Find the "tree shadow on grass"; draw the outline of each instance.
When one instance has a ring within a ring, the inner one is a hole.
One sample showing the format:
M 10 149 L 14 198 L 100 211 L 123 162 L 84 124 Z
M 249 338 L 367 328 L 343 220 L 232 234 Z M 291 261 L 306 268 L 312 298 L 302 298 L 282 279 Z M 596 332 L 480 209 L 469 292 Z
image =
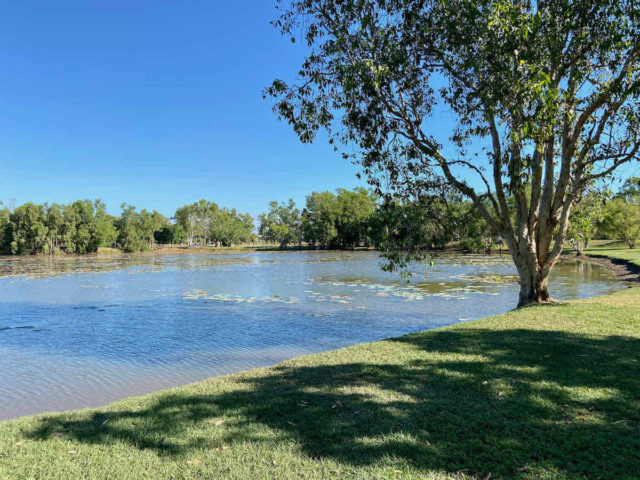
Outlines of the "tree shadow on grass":
M 494 477 L 512 477 L 538 470 L 560 472 L 566 476 L 584 478 L 633 478 L 640 473 L 640 339 L 615 336 L 599 338 L 553 331 L 460 329 L 411 335 L 388 341 L 383 357 L 375 358 L 360 354 L 349 363 L 309 366 L 281 365 L 263 373 L 236 378 L 236 385 L 217 394 L 207 385 L 182 392 L 168 392 L 135 409 L 95 412 L 88 415 L 62 414 L 43 418 L 36 429 L 24 433 L 31 439 L 45 440 L 56 434 L 90 444 L 122 442 L 169 457 L 244 442 L 294 442 L 308 458 L 328 458 L 356 467 L 399 460 L 421 471 L 464 472 L 472 476 L 493 472 Z

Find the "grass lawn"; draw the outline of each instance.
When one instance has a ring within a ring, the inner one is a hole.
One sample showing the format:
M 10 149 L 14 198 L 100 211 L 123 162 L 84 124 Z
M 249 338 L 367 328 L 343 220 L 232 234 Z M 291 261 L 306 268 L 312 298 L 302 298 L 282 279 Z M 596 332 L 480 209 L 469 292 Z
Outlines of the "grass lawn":
M 640 267 L 640 249 L 629 249 L 626 244 L 619 242 L 611 242 L 607 244 L 594 245 L 584 251 L 585 254 L 590 255 L 604 256 L 610 258 L 622 260 L 630 262 Z
M 210 479 L 385 478 L 470 479 L 503 478 L 544 479 L 640 479 L 640 289 L 630 289 L 608 297 L 553 306 L 534 307 L 436 330 L 296 359 L 271 367 L 209 380 L 147 396 L 127 399 L 99 409 L 33 416 L 0 423 L 0 478 L 75 479 Z
M 612 240 L 595 240 L 597 241 L 592 241 L 588 249 L 584 250 L 584 254 L 592 256 L 606 257 L 617 260 L 627 261 L 640 267 L 640 248 L 630 249 L 624 242 Z M 567 253 L 571 253 L 573 251 L 568 248 Z

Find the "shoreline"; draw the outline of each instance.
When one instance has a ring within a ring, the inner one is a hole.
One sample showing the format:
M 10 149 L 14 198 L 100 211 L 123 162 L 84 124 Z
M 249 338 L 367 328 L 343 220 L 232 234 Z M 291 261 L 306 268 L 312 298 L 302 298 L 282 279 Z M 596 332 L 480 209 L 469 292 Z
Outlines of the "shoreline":
M 213 376 L 185 384 L 166 387 L 144 393 L 125 396 L 107 403 L 92 406 L 34 413 L 1 419 L 0 423 L 41 415 L 58 415 L 76 411 L 93 410 L 105 408 L 113 404 L 133 398 L 141 398 L 189 386 L 219 378 L 245 374 L 256 370 L 274 368 L 281 364 L 310 356 L 329 354 L 353 347 L 377 343 L 381 341 L 392 340 L 408 335 L 420 334 L 449 328 L 460 323 L 452 323 L 452 324 L 432 329 L 423 330 L 416 333 L 408 333 L 399 337 L 356 344 L 346 347 L 324 351 L 319 353 L 310 353 L 293 357 L 274 364 L 241 370 L 231 373 Z M 628 288 L 636 287 L 635 283 L 640 282 L 640 267 L 626 260 L 614 259 L 603 256 L 595 256 L 583 254 L 579 257 L 569 254 L 563 254 L 560 259 L 576 262 L 595 263 L 613 272 L 619 280 L 628 283 Z M 466 324 L 485 320 L 494 316 L 462 322 Z M 591 297 L 587 299 L 577 300 L 582 301 L 586 300 L 593 301 L 609 295 Z M 509 310 L 496 316 L 504 315 L 515 310 Z
M 627 260 L 609 258 L 605 256 L 597 256 L 584 254 L 578 257 L 570 254 L 562 254 L 560 259 L 574 262 L 595 263 L 609 270 L 620 280 L 628 284 L 626 288 L 633 288 L 640 280 L 640 267 Z M 105 408 L 109 405 L 131 398 L 137 398 L 188 386 L 197 383 L 227 376 L 241 374 L 255 370 L 250 368 L 231 373 L 211 376 L 192 382 L 165 387 L 143 393 L 128 395 L 112 401 L 105 403 L 52 411 L 44 411 L 0 419 L 0 423 L 33 416 L 47 414 L 61 414 L 78 410 L 95 409 Z M 277 363 L 255 368 L 259 369 L 275 367 L 281 363 L 316 354 L 304 354 L 287 359 Z M 451 325 L 420 331 L 419 333 L 439 330 L 450 326 Z M 344 348 L 350 348 L 360 345 L 364 345 L 375 342 L 359 343 Z M 324 354 L 342 350 L 342 348 L 323 351 Z M 596 300 L 602 296 L 594 296 L 587 300 Z M 482 317 L 470 322 L 487 319 L 491 317 Z M 185 253 L 199 253 L 192 250 Z M 487 254 L 493 256 L 498 254 Z M 146 252 L 150 254 L 155 252 Z M 455 252 L 463 255 L 461 252 Z
M 205 255 L 268 252 L 275 253 L 300 252 L 369 252 L 376 251 L 375 249 L 366 247 L 360 247 L 353 249 L 318 249 L 305 246 L 299 247 L 290 246 L 283 248 L 276 246 L 255 246 L 221 247 L 193 247 L 175 246 L 173 247 L 161 247 L 144 251 L 132 252 L 126 252 L 122 250 L 108 247 L 102 247 L 96 252 L 81 254 L 60 252 L 53 254 L 46 254 L 42 253 L 30 255 L 16 255 L 0 253 L 0 259 L 25 259 L 48 258 L 54 259 L 75 258 L 89 258 L 140 255 L 183 255 L 198 254 Z
M 616 275 L 619 280 L 630 283 L 631 284 L 640 282 L 640 267 L 632 262 L 627 260 L 614 258 L 603 255 L 585 254 L 578 256 L 574 254 L 562 254 L 560 258 L 578 262 L 593 263 L 603 266 Z M 630 285 L 628 286 L 632 287 L 635 285 Z
M 213 378 L 143 396 L 131 397 L 97 408 L 33 415 L 0 422 L 0 478 L 114 478 L 132 480 L 167 478 L 309 478 L 393 478 L 447 480 L 471 480 L 479 478 L 596 478 L 604 470 L 614 478 L 634 478 L 640 440 L 637 418 L 639 348 L 640 292 L 637 288 L 562 306 L 539 306 L 408 335 L 295 358 L 270 366 Z

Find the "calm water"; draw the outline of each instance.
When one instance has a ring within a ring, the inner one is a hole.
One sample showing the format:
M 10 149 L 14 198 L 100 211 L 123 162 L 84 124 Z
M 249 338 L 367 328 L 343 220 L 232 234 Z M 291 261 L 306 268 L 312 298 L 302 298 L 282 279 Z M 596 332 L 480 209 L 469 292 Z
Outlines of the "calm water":
M 433 267 L 418 266 L 409 282 L 394 274 L 382 272 L 375 253 L 300 252 L 296 253 L 256 253 L 229 255 L 126 256 L 111 258 L 0 258 L 0 419 L 40 412 L 101 405 L 120 398 L 196 381 L 208 377 L 275 363 L 291 357 L 399 335 L 507 311 L 516 304 L 517 284 L 512 282 L 515 271 L 508 257 L 464 256 L 440 257 Z M 550 286 L 555 298 L 566 299 L 601 295 L 624 287 L 599 265 L 564 262 L 557 267 Z

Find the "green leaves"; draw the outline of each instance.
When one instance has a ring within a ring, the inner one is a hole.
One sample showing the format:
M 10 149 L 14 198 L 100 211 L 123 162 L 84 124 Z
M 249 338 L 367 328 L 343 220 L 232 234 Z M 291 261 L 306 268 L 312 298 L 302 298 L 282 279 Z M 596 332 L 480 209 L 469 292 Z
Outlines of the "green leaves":
M 94 201 L 84 200 L 65 205 L 52 204 L 36 205 L 30 202 L 20 206 L 11 211 L 4 209 L 0 210 L 0 252 L 22 255 L 64 253 L 74 254 L 95 253 L 98 247 L 115 239 L 115 229 L 112 218 L 106 214 L 105 205 L 99 200 Z
M 523 285 L 543 284 L 563 248 L 571 210 L 589 184 L 600 178 L 611 176 L 619 166 L 640 158 L 640 3 L 633 0 L 575 0 L 540 2 L 517 0 L 384 0 L 293 0 L 278 22 L 285 34 L 306 26 L 311 53 L 304 62 L 297 80 L 285 86 L 277 80 L 266 92 L 276 99 L 275 111 L 290 124 L 303 142 L 312 142 L 318 130 L 325 129 L 334 146 L 362 165 L 364 173 L 377 192 L 411 192 L 411 196 L 436 194 L 448 187 L 471 200 L 492 232 L 504 238 L 511 252 L 528 252 L 526 261 L 520 254 L 513 257 L 525 277 Z M 441 121 L 433 112 L 445 112 L 452 121 Z M 390 256 L 400 259 L 403 254 L 390 245 Z
M 184 233 L 186 242 L 190 246 L 197 242 L 205 246 L 211 242 L 225 246 L 232 246 L 239 243 L 247 242 L 253 239 L 253 220 L 249 214 L 242 214 L 233 209 L 221 208 L 215 203 L 203 199 L 198 202 L 180 207 L 176 212 L 174 217 Z
M 610 237 L 624 241 L 630 248 L 635 248 L 636 243 L 640 236 L 640 197 L 631 197 L 625 198 L 621 197 L 617 197 L 608 202 L 605 207 L 601 224 L 601 230 Z
M 273 200 L 270 204 L 268 213 L 259 214 L 259 227 L 258 231 L 264 240 L 277 243 L 283 248 L 292 243 L 302 243 L 302 231 L 300 211 L 295 206 L 295 202 L 291 199 L 286 203 L 279 204 Z

